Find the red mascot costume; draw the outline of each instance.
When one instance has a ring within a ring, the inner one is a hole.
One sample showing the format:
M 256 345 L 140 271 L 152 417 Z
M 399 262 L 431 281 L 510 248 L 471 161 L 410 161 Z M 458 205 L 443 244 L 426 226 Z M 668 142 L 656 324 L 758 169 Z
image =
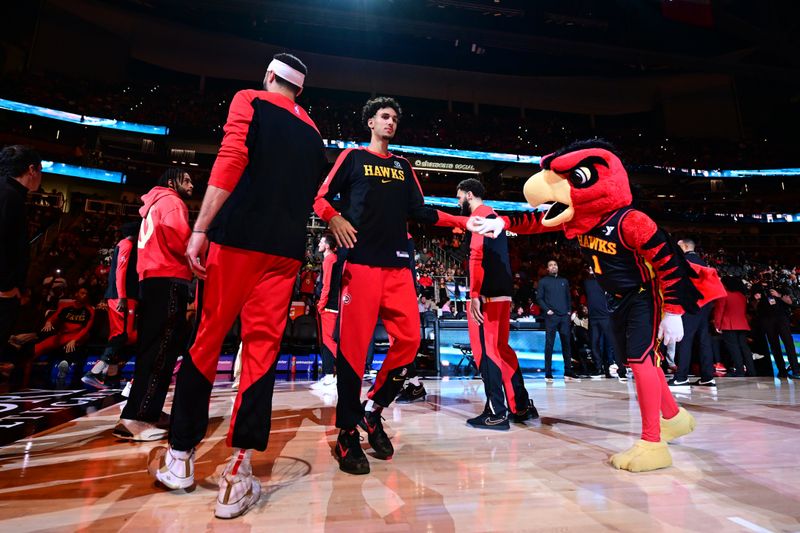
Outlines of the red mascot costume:
M 613 147 L 602 141 L 593 140 L 577 142 L 543 158 L 541 164 L 542 170 L 527 181 L 523 193 L 531 206 L 552 202 L 551 206 L 540 222 L 544 227 L 561 227 L 568 238 L 577 238 L 583 254 L 593 267 L 598 281 L 608 295 L 616 348 L 625 355 L 633 371 L 642 421 L 642 438 L 627 450 L 613 455 L 610 461 L 614 467 L 636 473 L 668 467 L 673 463 L 666 443 L 693 431 L 696 422 L 690 413 L 676 404 L 660 366 L 659 346 L 683 338 L 682 314 L 723 296 L 725 292 L 714 270 L 689 264 L 666 232 L 658 227 L 649 216 L 633 208 L 628 175 Z M 472 219 L 468 228 L 481 232 L 493 231 L 497 228 L 481 219 Z M 510 220 L 507 229 L 516 233 L 520 229 Z

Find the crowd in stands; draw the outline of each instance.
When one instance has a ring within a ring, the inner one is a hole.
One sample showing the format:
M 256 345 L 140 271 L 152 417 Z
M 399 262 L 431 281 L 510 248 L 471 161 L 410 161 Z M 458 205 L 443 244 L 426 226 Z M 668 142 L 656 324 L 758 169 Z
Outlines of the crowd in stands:
M 613 140 L 624 154 L 628 163 L 696 168 L 719 168 L 721 160 L 727 168 L 760 168 L 786 165 L 792 151 L 778 140 L 760 137 L 744 141 L 706 140 L 670 138 L 661 132 L 660 120 L 648 113 L 617 120 L 610 118 L 593 127 L 587 115 L 527 111 L 524 117 L 518 109 L 489 107 L 477 111 L 462 103 L 448 109 L 447 102 L 405 99 L 402 138 L 397 140 L 403 144 L 539 155 L 579 138 L 599 136 Z M 168 126 L 175 136 L 218 141 L 232 96 L 241 86 L 240 82 L 208 83 L 201 92 L 197 80 L 165 82 L 133 81 L 121 85 L 103 84 L 90 80 L 27 76 L 23 78 L 7 77 L 0 85 L 0 96 L 81 114 Z M 360 121 L 360 109 L 369 94 L 347 93 L 308 88 L 300 101 L 318 125 L 325 139 L 359 140 L 365 136 Z M 87 153 L 85 142 L 78 139 L 74 153 Z
M 120 239 L 120 225 L 128 219 L 120 215 L 84 213 L 77 209 L 70 216 L 59 219 L 60 231 L 39 247 L 23 307 L 25 311 L 18 333 L 23 335 L 42 331 L 47 316 L 54 311 L 62 300 L 74 298 L 79 290 L 84 290 L 88 305 L 101 311 L 104 307 L 103 296 L 107 284 L 109 265 L 114 246 Z M 510 256 L 514 277 L 513 318 L 543 318 L 536 300 L 538 281 L 547 274 L 547 260 L 554 259 L 559 263 L 560 274 L 569 279 L 576 327 L 582 319 L 580 312 L 586 302 L 582 283 L 587 274 L 585 262 L 575 244 L 561 237 L 535 236 L 511 239 Z M 463 318 L 469 285 L 466 273 L 464 238 L 462 234 L 434 233 L 428 235 L 418 232 L 414 239 L 421 243 L 415 256 L 420 310 L 434 311 L 442 318 Z M 731 276 L 742 280 L 748 289 L 752 325 L 757 323 L 757 306 L 753 296 L 774 287 L 792 298 L 792 327 L 797 328 L 800 314 L 796 305 L 800 298 L 800 286 L 797 281 L 800 266 L 783 264 L 767 255 L 766 251 L 751 253 L 726 253 L 722 248 L 702 254 L 705 260 L 718 271 L 721 277 Z M 305 267 L 298 279 L 294 299 L 309 302 L 313 300 L 313 288 L 320 270 L 320 259 L 315 252 L 315 235 L 310 235 Z M 52 207 L 34 204 L 30 205 L 32 211 L 32 230 L 41 229 L 54 214 Z M 98 319 L 84 341 L 93 340 L 101 344 L 105 335 L 103 321 Z M 32 337 L 16 336 L 15 340 L 35 341 Z M 769 350 L 762 344 L 761 352 Z

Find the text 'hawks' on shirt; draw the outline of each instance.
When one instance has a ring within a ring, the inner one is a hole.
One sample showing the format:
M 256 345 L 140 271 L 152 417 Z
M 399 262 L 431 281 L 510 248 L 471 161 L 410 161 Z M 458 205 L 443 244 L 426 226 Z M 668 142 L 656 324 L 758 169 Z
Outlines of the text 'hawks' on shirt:
M 580 246 L 584 248 L 588 248 L 589 250 L 598 251 L 605 254 L 613 255 L 617 255 L 617 243 L 608 241 L 591 235 L 579 235 L 577 238 Z
M 365 164 L 363 168 L 365 176 L 374 176 L 383 178 L 380 183 L 388 183 L 392 180 L 403 181 L 405 180 L 405 173 L 403 169 L 393 168 L 384 166 Z

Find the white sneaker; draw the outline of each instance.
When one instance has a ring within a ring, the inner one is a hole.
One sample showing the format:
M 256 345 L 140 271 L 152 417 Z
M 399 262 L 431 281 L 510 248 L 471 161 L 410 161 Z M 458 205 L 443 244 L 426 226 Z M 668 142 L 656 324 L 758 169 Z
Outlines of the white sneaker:
M 187 458 L 179 458 L 175 456 L 175 452 L 170 448 L 160 446 L 151 450 L 148 463 L 148 471 L 155 479 L 171 490 L 184 489 L 191 487 L 194 483 L 194 459 L 195 453 L 193 449 Z
M 115 437 L 127 440 L 145 442 L 161 440 L 167 437 L 168 429 L 159 427 L 151 423 L 135 420 L 121 418 L 112 433 Z
M 336 385 L 336 376 L 330 374 L 326 374 L 319 380 L 310 385 L 311 390 L 318 390 L 331 387 Z
M 129 381 L 128 381 L 121 393 L 122 397 L 127 398 L 129 397 L 131 390 L 132 386 L 132 382 L 133 380 Z
M 219 491 L 215 511 L 215 517 L 225 519 L 235 518 L 242 515 L 259 501 L 261 490 L 260 481 L 253 475 L 250 461 L 234 458 L 227 465 L 219 481 Z
M 554 381 L 555 380 L 551 377 L 546 377 L 545 380 L 546 383 L 553 383 Z

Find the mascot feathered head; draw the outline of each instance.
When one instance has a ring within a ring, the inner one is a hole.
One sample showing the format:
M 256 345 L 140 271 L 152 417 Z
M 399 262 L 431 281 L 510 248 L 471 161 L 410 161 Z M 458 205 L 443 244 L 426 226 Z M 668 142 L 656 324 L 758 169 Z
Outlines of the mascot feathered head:
M 600 223 L 606 214 L 631 204 L 632 198 L 627 172 L 611 144 L 595 139 L 576 142 L 542 158 L 541 164 L 542 170 L 527 180 L 523 192 L 528 203 L 533 206 L 554 201 L 540 223 L 547 228 L 562 225 L 567 238 L 572 238 L 587 232 Z

